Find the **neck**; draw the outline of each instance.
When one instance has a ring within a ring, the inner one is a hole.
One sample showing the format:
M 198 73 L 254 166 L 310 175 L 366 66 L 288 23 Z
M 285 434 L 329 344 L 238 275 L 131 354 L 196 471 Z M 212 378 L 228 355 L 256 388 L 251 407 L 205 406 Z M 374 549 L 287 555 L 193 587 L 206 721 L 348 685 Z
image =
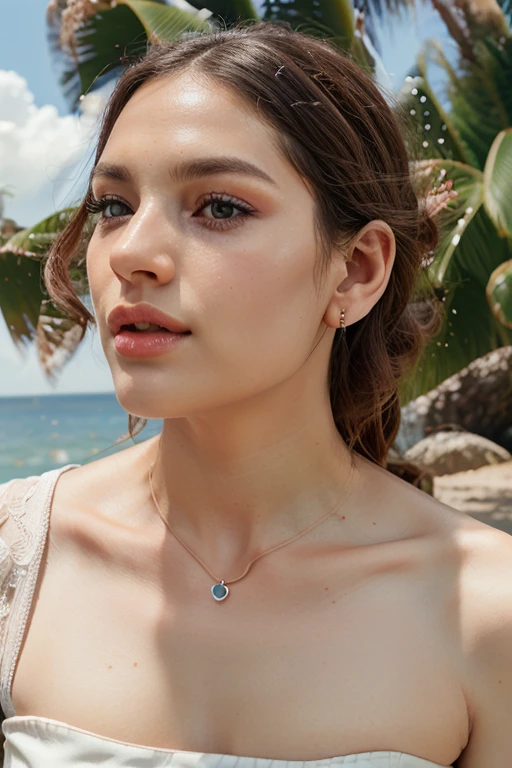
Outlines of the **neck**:
M 178 535 L 202 558 L 207 552 L 210 568 L 222 565 L 221 572 L 234 572 L 240 564 L 246 565 L 252 557 L 301 532 L 336 508 L 343 510 L 348 480 L 351 488 L 355 477 L 351 456 L 333 422 L 329 402 L 324 409 L 310 414 L 293 399 L 285 399 L 276 410 L 263 403 L 228 408 L 219 413 L 165 420 L 161 435 L 152 441 L 150 464 L 154 462 L 153 487 L 160 510 Z

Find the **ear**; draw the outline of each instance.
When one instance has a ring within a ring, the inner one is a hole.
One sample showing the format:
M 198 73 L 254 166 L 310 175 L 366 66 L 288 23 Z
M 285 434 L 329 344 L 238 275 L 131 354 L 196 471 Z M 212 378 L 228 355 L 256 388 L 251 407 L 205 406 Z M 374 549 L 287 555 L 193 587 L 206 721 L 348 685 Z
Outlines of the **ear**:
M 388 284 L 396 253 L 396 243 L 394 234 L 389 225 L 381 220 L 373 220 L 363 227 L 354 237 L 348 247 L 343 271 L 347 275 L 337 286 L 325 313 L 323 320 L 329 326 L 338 328 L 341 311 L 345 309 L 345 326 L 356 322 L 367 315 L 383 294 Z

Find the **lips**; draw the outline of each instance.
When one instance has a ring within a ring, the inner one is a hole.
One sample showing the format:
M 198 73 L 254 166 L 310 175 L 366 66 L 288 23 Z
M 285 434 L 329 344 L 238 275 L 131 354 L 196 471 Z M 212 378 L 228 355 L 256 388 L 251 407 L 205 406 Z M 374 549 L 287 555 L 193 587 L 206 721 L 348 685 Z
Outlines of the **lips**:
M 161 310 L 149 304 L 144 303 L 132 306 L 126 305 L 119 305 L 112 310 L 108 317 L 108 324 L 112 334 L 116 336 L 124 326 L 131 326 L 135 323 L 148 323 L 155 324 L 168 331 L 177 334 L 187 334 L 191 333 L 190 329 L 185 326 L 181 321 L 165 313 Z

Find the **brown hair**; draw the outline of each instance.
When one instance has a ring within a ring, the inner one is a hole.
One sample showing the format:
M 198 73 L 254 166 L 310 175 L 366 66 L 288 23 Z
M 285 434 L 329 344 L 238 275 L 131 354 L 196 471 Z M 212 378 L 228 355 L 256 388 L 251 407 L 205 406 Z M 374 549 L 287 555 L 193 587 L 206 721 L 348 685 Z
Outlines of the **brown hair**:
M 275 130 L 277 149 L 309 185 L 315 200 L 315 227 L 319 249 L 315 281 L 327 269 L 332 246 L 345 246 L 364 225 L 377 218 L 388 223 L 396 237 L 396 257 L 386 291 L 366 316 L 348 327 L 344 336 L 338 328 L 335 333 L 329 368 L 330 401 L 336 427 L 350 449 L 385 467 L 388 450 L 396 437 L 400 425 L 399 382 L 413 368 L 430 337 L 439 331 L 439 307 L 431 297 L 414 302 L 415 290 L 419 287 L 424 257 L 437 246 L 437 229 L 413 186 L 406 143 L 401 132 L 405 124 L 398 110 L 390 107 L 369 74 L 331 42 L 292 30 L 287 23 L 243 22 L 228 29 L 184 35 L 175 42 L 156 45 L 124 70 L 105 108 L 94 163 L 98 162 L 117 117 L 136 90 L 147 82 L 188 69 L 229 88 Z M 87 322 L 95 323 L 94 317 L 76 296 L 69 274 L 70 261 L 87 236 L 91 184 L 86 195 L 70 222 L 52 244 L 44 270 L 44 280 L 52 301 L 86 329 Z M 129 437 L 137 433 L 147 422 L 129 414 Z

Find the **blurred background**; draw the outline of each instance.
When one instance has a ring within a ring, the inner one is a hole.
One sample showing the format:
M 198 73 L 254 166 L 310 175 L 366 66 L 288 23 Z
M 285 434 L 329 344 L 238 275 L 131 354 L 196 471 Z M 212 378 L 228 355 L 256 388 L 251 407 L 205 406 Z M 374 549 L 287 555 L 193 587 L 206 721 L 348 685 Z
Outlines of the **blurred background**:
M 424 269 L 444 307 L 444 324 L 401 389 L 402 425 L 387 462 L 398 475 L 447 503 L 512 534 L 512 168 L 512 0 L 192 0 L 5 0 L 0 10 L 0 27 L 4 32 L 0 54 L 0 482 L 36 474 L 70 463 L 83 464 L 132 444 L 117 442 L 127 431 L 127 413 L 119 406 L 97 332 L 89 328 L 82 340 L 79 327 L 50 302 L 40 275 L 50 243 L 72 214 L 86 188 L 101 111 L 125 63 L 151 46 L 191 31 L 220 27 L 240 19 L 283 20 L 307 33 L 330 38 L 365 67 L 410 125 L 411 170 L 418 182 L 427 180 L 432 197 L 448 181 L 457 194 L 436 216 L 442 233 L 438 249 L 425 260 Z M 79 296 L 92 312 L 82 252 L 72 264 L 71 275 Z M 161 430 L 161 421 L 151 419 L 134 441 L 145 440 Z M 422 275 L 415 300 L 422 301 Z

